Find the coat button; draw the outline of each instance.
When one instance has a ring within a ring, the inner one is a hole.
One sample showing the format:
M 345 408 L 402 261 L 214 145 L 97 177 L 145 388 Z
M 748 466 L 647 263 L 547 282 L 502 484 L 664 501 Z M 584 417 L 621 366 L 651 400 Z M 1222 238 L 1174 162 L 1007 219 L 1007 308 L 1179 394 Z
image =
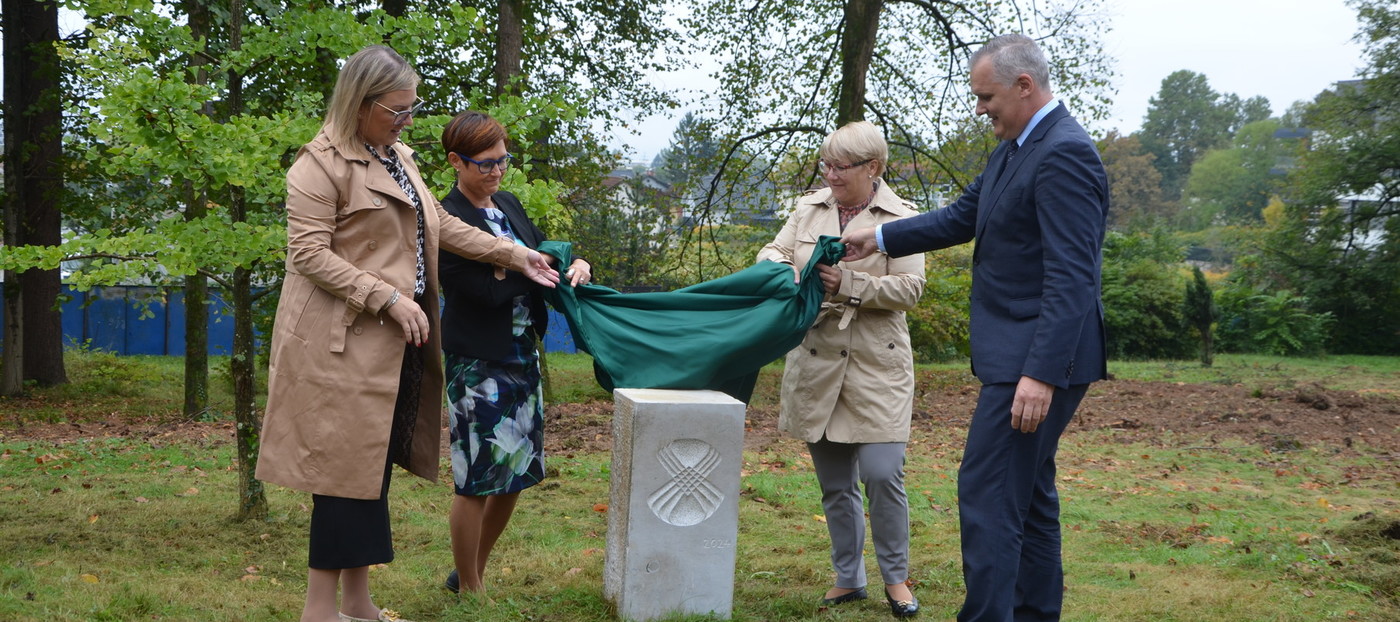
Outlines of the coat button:
M 817 354 L 817 350 L 814 348 L 809 350 L 810 354 L 810 355 L 814 356 Z
M 376 250 L 378 246 L 377 241 L 372 240 L 370 241 L 369 241 L 367 245 L 369 250 L 372 250 L 370 251 Z
M 380 198 L 376 197 L 372 199 L 372 201 L 373 205 L 378 206 L 382 205 L 382 201 Z
M 848 353 L 845 349 L 840 352 L 840 356 L 844 358 L 847 357 Z
M 362 327 L 355 327 L 352 332 L 356 335 L 361 335 L 363 331 Z
M 890 343 L 887 348 L 892 350 L 895 349 L 895 345 L 894 343 Z

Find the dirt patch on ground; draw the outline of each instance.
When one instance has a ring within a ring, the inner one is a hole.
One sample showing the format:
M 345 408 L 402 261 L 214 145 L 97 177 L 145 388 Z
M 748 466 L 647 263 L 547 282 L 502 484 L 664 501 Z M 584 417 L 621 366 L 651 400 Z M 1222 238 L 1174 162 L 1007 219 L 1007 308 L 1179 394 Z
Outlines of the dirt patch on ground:
M 1364 445 L 1400 460 L 1400 396 L 1348 391 L 1330 391 L 1314 385 L 1293 389 L 1256 390 L 1241 386 L 1110 380 L 1093 384 L 1067 433 L 1072 434 L 1095 430 L 1112 430 L 1112 437 L 1122 442 L 1213 444 L 1230 440 L 1258 444 L 1272 450 L 1284 451 L 1320 446 L 1348 452 Z M 969 376 L 954 380 L 932 376 L 920 379 L 913 416 L 913 435 L 951 427 L 964 430 L 976 405 L 978 386 Z M 552 405 L 547 412 L 547 442 L 555 450 L 606 451 L 610 446 L 610 402 Z M 745 446 L 747 450 L 763 451 L 782 437 L 777 428 L 777 406 L 753 406 L 748 409 Z
M 1093 384 L 1067 434 L 1112 430 L 1111 438 L 1121 441 L 1180 446 L 1211 445 L 1230 441 L 1256 444 L 1277 452 L 1325 446 L 1339 452 L 1368 451 L 1400 461 L 1400 395 L 1326 390 L 1314 384 L 1295 388 L 1255 389 L 1234 385 L 1172 383 L 1111 380 Z M 230 422 L 111 421 L 40 425 L 3 422 L 0 439 L 66 442 L 82 438 L 122 437 L 143 439 L 153 443 L 188 442 L 215 444 L 231 441 L 234 427 Z M 971 376 L 942 373 L 921 373 L 913 417 L 915 437 L 938 430 L 964 429 L 976 403 L 978 388 Z M 546 451 L 553 454 L 610 450 L 612 405 L 609 401 L 550 405 L 546 412 Z M 777 429 L 777 406 L 749 407 L 745 445 L 747 450 L 764 451 L 782 438 Z

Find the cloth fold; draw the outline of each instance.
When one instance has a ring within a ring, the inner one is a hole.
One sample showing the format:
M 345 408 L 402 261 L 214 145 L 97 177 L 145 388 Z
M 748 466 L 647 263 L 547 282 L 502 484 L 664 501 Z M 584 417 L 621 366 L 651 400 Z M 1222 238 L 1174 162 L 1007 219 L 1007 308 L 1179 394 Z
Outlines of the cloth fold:
M 816 251 L 794 284 L 792 266 L 767 260 L 730 275 L 669 292 L 625 293 L 590 283 L 574 287 L 564 280 L 546 293 L 552 305 L 565 316 L 576 344 L 594 358 L 595 376 L 602 387 L 610 391 L 616 388 L 709 389 L 721 391 L 747 403 L 752 393 L 759 369 L 798 346 L 820 311 L 825 292 L 816 267 L 820 262 L 832 266 L 844 255 L 844 247 L 836 236 L 821 236 Z M 570 265 L 572 243 L 546 240 L 537 250 L 558 258 L 558 265 Z

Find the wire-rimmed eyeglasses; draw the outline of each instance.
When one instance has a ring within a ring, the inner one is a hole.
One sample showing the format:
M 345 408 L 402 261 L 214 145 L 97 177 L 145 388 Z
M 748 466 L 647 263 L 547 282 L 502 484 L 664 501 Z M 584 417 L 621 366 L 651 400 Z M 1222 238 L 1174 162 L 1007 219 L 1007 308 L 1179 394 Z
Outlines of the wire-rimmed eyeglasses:
M 840 174 L 844 173 L 848 170 L 857 167 L 870 163 L 873 159 L 867 159 L 847 165 L 836 165 L 830 164 L 823 160 L 819 160 L 818 167 L 820 173 L 824 175 L 833 172 Z
M 403 110 L 395 110 L 378 102 L 377 100 L 373 100 L 374 104 L 394 114 L 393 123 L 399 125 L 406 123 L 409 117 L 416 115 L 425 105 L 426 101 L 420 98 L 415 98 L 415 102 L 409 109 Z

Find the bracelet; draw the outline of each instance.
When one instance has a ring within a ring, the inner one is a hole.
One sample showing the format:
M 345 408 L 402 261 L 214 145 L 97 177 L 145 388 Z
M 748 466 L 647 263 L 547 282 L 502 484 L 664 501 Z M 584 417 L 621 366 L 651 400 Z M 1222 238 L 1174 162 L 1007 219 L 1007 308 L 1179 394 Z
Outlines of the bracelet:
M 400 292 L 396 289 L 391 295 L 389 299 L 384 308 L 386 310 L 397 302 L 400 297 Z

